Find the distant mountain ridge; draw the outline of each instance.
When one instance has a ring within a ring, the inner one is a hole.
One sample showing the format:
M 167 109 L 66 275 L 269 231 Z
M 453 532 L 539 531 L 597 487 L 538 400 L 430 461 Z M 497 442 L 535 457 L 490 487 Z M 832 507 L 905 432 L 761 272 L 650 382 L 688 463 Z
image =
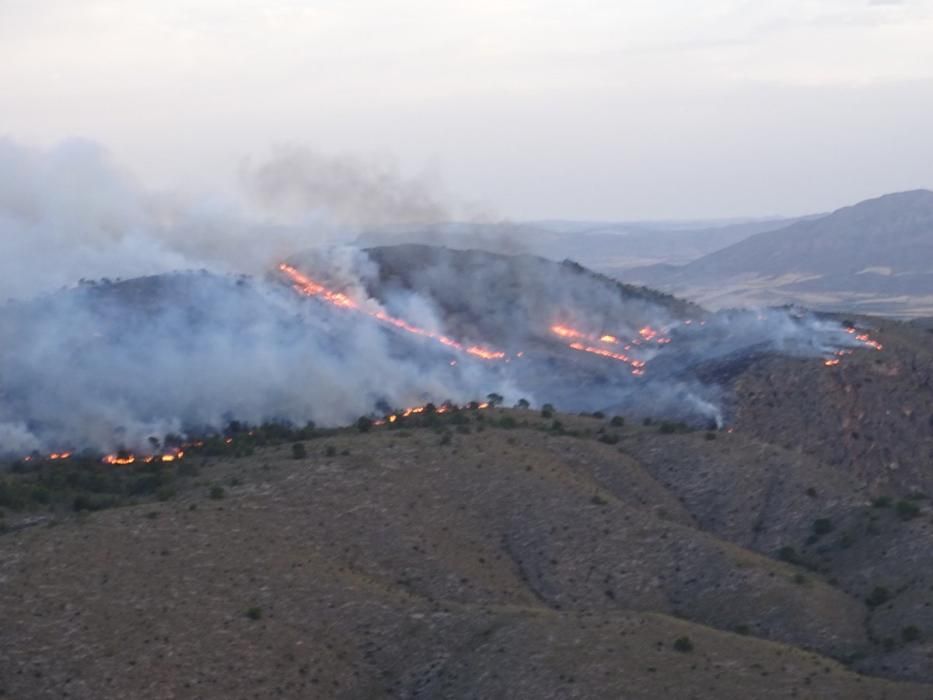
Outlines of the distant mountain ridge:
M 662 265 L 635 269 L 621 275 L 626 281 L 650 285 L 714 305 L 718 295 L 724 300 L 747 297 L 776 302 L 793 301 L 820 308 L 840 308 L 848 303 L 857 305 L 862 310 L 910 315 L 906 310 L 918 303 L 933 302 L 933 191 L 915 190 L 882 196 L 840 209 L 825 217 L 800 221 L 783 228 L 759 233 L 682 266 Z

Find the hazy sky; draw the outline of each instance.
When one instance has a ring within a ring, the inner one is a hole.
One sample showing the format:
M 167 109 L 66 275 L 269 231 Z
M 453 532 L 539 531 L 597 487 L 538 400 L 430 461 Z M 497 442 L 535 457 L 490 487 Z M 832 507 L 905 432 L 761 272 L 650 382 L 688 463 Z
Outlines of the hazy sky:
M 229 189 L 246 158 L 261 158 L 278 144 L 303 144 L 328 153 L 372 153 L 395 158 L 404 172 L 436 176 L 450 195 L 514 218 L 677 218 L 758 215 L 823 210 L 889 191 L 933 186 L 933 0 L 576 0 L 379 1 L 221 0 L 0 0 L 0 135 L 41 147 L 77 135 L 103 143 L 117 161 L 153 187 Z

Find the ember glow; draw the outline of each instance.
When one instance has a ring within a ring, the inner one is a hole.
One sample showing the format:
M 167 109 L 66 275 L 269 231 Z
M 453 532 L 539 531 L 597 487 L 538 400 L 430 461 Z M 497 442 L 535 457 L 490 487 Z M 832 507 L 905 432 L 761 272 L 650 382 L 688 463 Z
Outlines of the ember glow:
M 388 414 L 382 419 L 378 419 L 371 422 L 375 426 L 381 426 L 394 423 L 401 419 L 416 415 L 427 413 L 443 414 L 466 410 L 481 410 L 489 408 L 491 404 L 487 402 L 475 403 L 461 406 L 454 404 L 446 403 L 433 407 L 433 411 L 429 409 L 427 404 L 398 410 Z
M 456 351 L 464 352 L 484 360 L 506 360 L 506 353 L 478 345 L 465 345 L 449 337 L 410 324 L 402 319 L 394 317 L 381 310 L 371 311 L 366 309 L 345 294 L 331 290 L 308 277 L 292 266 L 282 262 L 278 269 L 292 281 L 293 288 L 303 295 L 319 298 L 339 308 L 350 309 L 367 315 L 383 323 L 408 333 L 430 339 Z
M 159 454 L 137 455 L 131 452 L 122 451 L 117 453 L 105 455 L 100 461 L 105 464 L 119 466 L 124 466 L 140 462 L 149 464 L 155 462 L 173 462 L 181 460 L 186 453 L 180 448 L 171 448 Z
M 562 338 L 572 340 L 567 346 L 573 350 L 588 353 L 609 359 L 626 363 L 632 367 L 632 373 L 636 376 L 643 376 L 646 362 L 620 352 L 610 350 L 590 343 L 600 342 L 610 345 L 619 345 L 622 341 L 616 336 L 610 334 L 590 335 L 564 324 L 555 324 L 550 327 L 552 333 Z M 650 334 L 652 339 L 658 336 L 657 332 L 647 327 L 640 332 L 643 338 L 646 333 Z M 624 349 L 629 350 L 633 344 L 638 344 L 637 340 L 625 345 Z

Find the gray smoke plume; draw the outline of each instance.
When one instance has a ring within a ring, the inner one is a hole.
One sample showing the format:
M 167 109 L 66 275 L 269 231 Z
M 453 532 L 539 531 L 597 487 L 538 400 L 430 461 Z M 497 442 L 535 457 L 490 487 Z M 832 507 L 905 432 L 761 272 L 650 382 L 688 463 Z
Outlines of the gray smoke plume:
M 386 407 L 482 398 L 488 391 L 577 411 L 607 408 L 722 423 L 722 387 L 701 375 L 704 364 L 756 352 L 778 352 L 817 357 L 854 342 L 840 326 L 785 311 L 707 315 L 691 305 L 644 289 L 625 287 L 570 263 L 559 264 L 527 255 L 507 256 L 426 246 L 395 246 L 368 251 L 331 244 L 357 235 L 359 227 L 435 221 L 447 215 L 427 182 L 402 178 L 395 168 L 346 157 L 329 158 L 304 151 L 284 151 L 244 172 L 251 193 L 281 215 L 259 217 L 246 205 L 149 193 L 111 164 L 104 151 L 92 143 L 72 142 L 41 152 L 0 140 L 0 298 L 16 298 L 0 307 L 0 454 L 90 448 L 107 451 L 144 445 L 150 436 L 219 430 L 229 421 L 343 424 Z M 612 333 L 633 347 L 623 351 L 647 364 L 645 376 L 633 374 L 634 365 L 570 348 L 550 331 L 553 324 L 570 324 L 588 334 Z M 353 310 L 333 305 L 320 295 L 302 296 L 275 269 L 283 258 L 354 302 Z M 461 349 L 386 323 L 387 315 L 462 344 Z M 472 345 L 504 352 L 504 357 L 486 361 L 463 350 Z M 640 331 L 648 326 L 672 338 L 670 344 L 644 342 Z

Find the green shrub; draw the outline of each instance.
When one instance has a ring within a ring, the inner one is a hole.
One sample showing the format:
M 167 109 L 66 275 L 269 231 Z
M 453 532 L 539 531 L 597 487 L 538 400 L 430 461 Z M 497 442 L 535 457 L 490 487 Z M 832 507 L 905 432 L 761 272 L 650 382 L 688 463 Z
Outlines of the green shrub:
M 499 422 L 499 427 L 506 429 L 513 429 L 517 427 L 517 422 L 514 417 L 510 416 L 503 416 Z
M 887 508 L 891 506 L 891 499 L 886 496 L 880 496 L 872 501 L 872 506 L 876 508 Z
M 301 460 L 307 458 L 307 453 L 306 446 L 302 442 L 297 442 L 292 445 L 292 458 L 296 460 Z
M 909 643 L 917 641 L 921 638 L 922 635 L 920 629 L 914 625 L 910 625 L 903 628 L 901 634 L 902 639 L 905 643 Z
M 215 485 L 211 487 L 209 493 L 209 497 L 213 500 L 222 500 L 225 496 L 225 491 L 223 487 L 219 485 Z
M 888 589 L 882 586 L 876 586 L 866 599 L 866 604 L 872 608 L 882 605 L 890 599 L 890 593 Z
M 598 440 L 603 443 L 610 445 L 614 445 L 618 443 L 620 439 L 618 435 L 614 434 L 610 434 L 606 433 L 599 436 Z
M 705 434 L 705 439 L 708 441 L 712 441 L 717 439 L 717 436 L 716 432 L 711 431 L 707 431 Z
M 815 536 L 819 537 L 832 532 L 833 528 L 832 521 L 828 518 L 819 518 L 814 521 L 812 525 L 812 531 Z
M 325 449 L 325 457 L 335 457 L 337 453 L 336 447 L 332 445 L 328 445 Z M 403 436 L 400 433 L 399 436 Z
M 367 432 L 371 429 L 372 425 L 372 420 L 365 416 L 361 416 L 357 421 L 356 425 L 359 432 Z
M 694 648 L 693 644 L 689 637 L 683 636 L 675 640 L 673 647 L 676 651 L 683 653 L 691 652 Z
M 624 417 L 616 415 L 610 421 L 610 425 L 614 427 L 620 427 L 624 426 L 625 422 Z
M 251 620 L 256 621 L 262 618 L 262 608 L 254 606 L 247 609 L 245 613 L 246 617 Z
M 912 520 L 914 518 L 919 514 L 919 507 L 914 503 L 908 500 L 900 500 L 896 505 L 895 509 L 898 516 L 901 520 L 906 521 Z

